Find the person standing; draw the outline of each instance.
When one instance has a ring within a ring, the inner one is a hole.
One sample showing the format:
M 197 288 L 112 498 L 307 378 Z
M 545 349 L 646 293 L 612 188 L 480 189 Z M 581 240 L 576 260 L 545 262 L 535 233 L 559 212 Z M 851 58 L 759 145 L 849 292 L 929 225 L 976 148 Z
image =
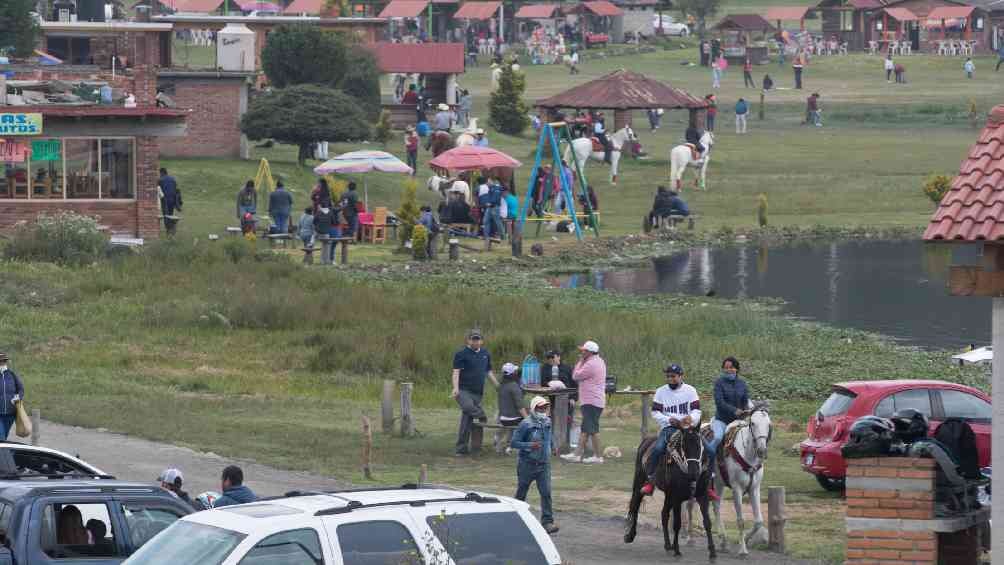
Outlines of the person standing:
M 269 196 L 269 214 L 272 218 L 276 234 L 287 234 L 289 219 L 291 212 L 293 201 L 291 194 L 285 190 L 282 180 L 276 182 L 276 189 Z
M 752 65 L 751 58 L 747 56 L 744 63 L 743 69 L 744 87 L 751 87 L 756 88 L 756 84 L 752 76 Z
M 568 397 L 568 420 L 566 428 L 566 445 L 571 445 L 575 406 L 578 400 L 578 383 L 572 378 L 572 368 L 561 362 L 561 353 L 556 350 L 550 350 L 545 353 L 545 361 L 541 368 L 540 374 L 542 383 L 549 383 L 556 380 L 561 382 L 569 392 Z
M 318 209 L 322 207 L 329 208 L 332 206 L 332 201 L 330 188 L 326 179 L 320 178 L 311 193 L 311 199 L 313 206 L 315 216 Z
M 454 117 L 448 105 L 444 103 L 440 103 L 437 107 L 438 112 L 434 115 L 433 122 L 433 126 L 436 131 L 442 131 L 449 132 L 452 128 L 454 120 Z
M 720 89 L 721 73 L 719 59 L 714 59 L 711 64 L 712 76 L 712 89 Z
M 177 187 L 177 183 L 174 177 L 168 174 L 167 168 L 159 168 L 160 177 L 158 183 L 161 208 L 166 234 L 170 236 L 175 235 L 178 220 L 173 218 L 175 211 L 181 212 L 183 202 L 180 190 Z
M 578 67 L 579 63 L 579 54 L 577 50 L 573 50 L 570 56 L 570 75 L 579 74 L 580 71 Z
M 884 61 L 884 67 L 887 83 L 892 83 L 892 74 L 895 68 L 895 65 L 893 60 L 891 51 L 888 52 Z
M 699 43 L 700 57 L 700 65 L 705 67 L 709 66 L 710 60 L 710 44 L 707 40 L 703 40 Z
M 5 353 L 0 353 L 0 431 L 2 435 L 0 439 L 5 440 L 14 424 L 16 417 L 16 404 L 24 398 L 24 389 L 22 381 L 16 373 L 10 369 L 8 364 L 11 358 Z
M 709 94 L 705 96 L 705 100 L 708 105 L 706 111 L 706 130 L 713 132 L 717 113 L 717 102 L 715 94 Z
M 651 414 L 660 427 L 660 432 L 646 463 L 646 473 L 649 480 L 640 488 L 643 495 L 651 495 L 654 491 L 657 469 L 666 452 L 669 441 L 677 431 L 693 427 L 699 429 L 702 415 L 699 396 L 695 388 L 683 382 L 684 371 L 682 367 L 676 364 L 670 364 L 664 371 L 666 383 L 657 389 L 652 402 Z
M 735 106 L 736 124 L 736 134 L 743 134 L 747 133 L 747 121 L 749 110 L 749 105 L 743 98 L 739 98 Z
M 460 97 L 458 105 L 459 107 L 459 122 L 462 127 L 468 127 L 470 122 L 470 115 L 472 108 L 472 97 L 468 90 L 464 89 Z
M 792 67 L 794 72 L 795 86 L 796 89 L 802 89 L 802 76 L 804 65 L 804 58 L 800 49 L 793 58 Z
M 498 423 L 504 428 L 496 431 L 495 436 L 495 451 L 500 454 L 509 452 L 513 433 L 520 424 L 529 414 L 523 404 L 523 391 L 520 385 L 520 371 L 518 366 L 512 363 L 505 363 L 502 368 L 502 382 L 498 391 Z
M 407 164 L 412 170 L 411 176 L 415 176 L 417 173 L 417 156 L 419 145 L 419 138 L 413 126 L 408 126 L 404 140 L 407 157 Z
M 194 510 L 199 510 L 195 505 L 186 491 L 182 490 L 183 480 L 183 474 L 179 469 L 171 468 L 162 472 L 157 480 L 160 484 L 160 486 L 185 503 Z
M 765 74 L 762 80 L 762 91 L 767 92 L 773 89 L 774 83 L 772 79 L 769 74 Z
M 257 497 L 251 489 L 243 484 L 244 478 L 243 472 L 241 468 L 234 465 L 226 467 L 222 472 L 221 479 L 221 484 L 222 496 L 215 501 L 214 508 L 251 503 L 257 501 Z
M 822 127 L 819 104 L 819 94 L 814 92 L 807 100 L 807 111 L 806 124 L 813 124 L 817 127 Z
M 582 437 L 575 451 L 562 456 L 565 461 L 602 464 L 604 460 L 599 438 L 600 418 L 605 406 L 605 392 L 607 371 L 605 362 L 599 355 L 599 346 L 595 341 L 589 340 L 580 345 L 580 358 L 574 367 L 572 377 L 578 384 L 580 408 L 582 415 L 581 431 Z M 591 441 L 593 456 L 583 459 L 585 447 Z
M 1000 46 L 997 51 L 998 59 L 997 64 L 996 62 L 995 72 L 999 72 L 1000 67 L 1003 62 L 1004 64 L 1004 41 L 1001 41 Z
M 346 193 L 342 197 L 341 204 L 341 211 L 347 224 L 347 232 L 344 237 L 354 238 L 358 229 L 358 194 L 356 191 L 357 186 L 355 182 L 349 182 Z
M 298 234 L 305 248 L 313 248 L 314 230 L 314 221 L 313 208 L 308 206 L 298 220 Z
M 647 110 L 647 115 L 650 125 L 650 129 L 653 133 L 658 130 L 661 124 L 661 117 L 663 112 L 662 108 L 651 108 Z
M 237 193 L 236 204 L 237 217 L 239 221 L 247 214 L 255 215 L 257 206 L 257 194 L 254 185 L 254 181 L 248 180 L 243 188 Z
M 975 66 L 971 58 L 967 58 L 964 63 L 963 67 L 968 79 L 973 79 L 975 68 Z
M 458 457 L 475 453 L 470 444 L 475 420 L 483 424 L 487 419 L 481 404 L 484 390 L 485 379 L 489 377 L 497 389 L 499 384 L 492 370 L 490 354 L 482 347 L 483 343 L 481 330 L 473 329 L 468 333 L 466 346 L 454 355 L 452 375 L 452 396 L 461 408 L 461 414 L 455 452 Z
M 894 67 L 895 82 L 899 84 L 906 84 L 905 72 L 905 68 L 901 63 L 896 63 Z
M 547 399 L 537 395 L 531 401 L 529 415 L 522 420 L 511 441 L 511 448 L 518 449 L 517 472 L 517 488 L 514 498 L 525 502 L 531 483 L 536 482 L 541 501 L 541 512 L 540 523 L 549 535 L 560 531 L 554 522 L 552 504 L 550 463 L 552 426 L 548 413 L 550 406 Z

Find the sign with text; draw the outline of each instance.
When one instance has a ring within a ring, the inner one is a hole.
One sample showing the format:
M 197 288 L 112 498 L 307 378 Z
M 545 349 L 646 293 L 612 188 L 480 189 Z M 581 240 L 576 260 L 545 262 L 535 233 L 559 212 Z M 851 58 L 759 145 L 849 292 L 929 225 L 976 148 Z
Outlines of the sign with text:
M 28 147 L 23 143 L 15 141 L 4 141 L 0 140 L 0 162 L 5 162 L 9 163 L 14 162 L 25 162 L 27 157 Z
M 60 140 L 33 140 L 31 145 L 32 161 L 57 161 L 61 160 L 61 144 Z
M 0 136 L 37 135 L 41 134 L 43 130 L 43 121 L 42 114 L 38 113 L 0 113 Z

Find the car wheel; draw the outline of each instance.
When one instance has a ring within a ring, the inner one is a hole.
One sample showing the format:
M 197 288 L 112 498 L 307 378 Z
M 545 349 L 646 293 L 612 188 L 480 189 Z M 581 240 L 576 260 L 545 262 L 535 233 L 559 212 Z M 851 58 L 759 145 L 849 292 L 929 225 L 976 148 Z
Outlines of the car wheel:
M 834 479 L 826 477 L 822 475 L 815 475 L 816 480 L 823 489 L 832 492 L 842 491 L 845 487 L 845 479 Z

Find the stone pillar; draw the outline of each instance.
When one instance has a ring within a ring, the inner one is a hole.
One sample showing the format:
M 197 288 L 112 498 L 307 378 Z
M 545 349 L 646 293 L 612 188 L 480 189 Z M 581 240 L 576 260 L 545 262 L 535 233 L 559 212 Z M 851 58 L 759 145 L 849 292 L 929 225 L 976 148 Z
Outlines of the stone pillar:
M 632 124 L 633 110 L 614 110 L 614 127 L 610 133 L 618 131 L 624 127 Z

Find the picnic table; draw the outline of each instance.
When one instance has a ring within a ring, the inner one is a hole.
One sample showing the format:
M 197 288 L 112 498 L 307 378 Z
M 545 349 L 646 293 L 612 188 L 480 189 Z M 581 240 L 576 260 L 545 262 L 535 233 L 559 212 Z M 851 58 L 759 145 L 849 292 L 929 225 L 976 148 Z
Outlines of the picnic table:
M 641 397 L 641 427 L 640 425 L 641 438 L 644 439 L 648 434 L 649 423 L 651 410 L 651 400 L 656 391 L 654 390 L 643 390 L 623 389 L 618 391 L 615 391 L 611 394 L 620 395 L 633 395 Z
M 351 237 L 341 237 L 319 236 L 315 240 L 322 242 L 321 253 L 321 265 L 328 265 L 332 264 L 331 258 L 332 246 L 341 243 L 341 258 L 340 263 L 344 265 L 348 263 L 348 244 L 355 239 Z M 304 249 L 305 254 L 308 253 L 307 249 Z M 312 247 L 309 253 L 312 253 Z

